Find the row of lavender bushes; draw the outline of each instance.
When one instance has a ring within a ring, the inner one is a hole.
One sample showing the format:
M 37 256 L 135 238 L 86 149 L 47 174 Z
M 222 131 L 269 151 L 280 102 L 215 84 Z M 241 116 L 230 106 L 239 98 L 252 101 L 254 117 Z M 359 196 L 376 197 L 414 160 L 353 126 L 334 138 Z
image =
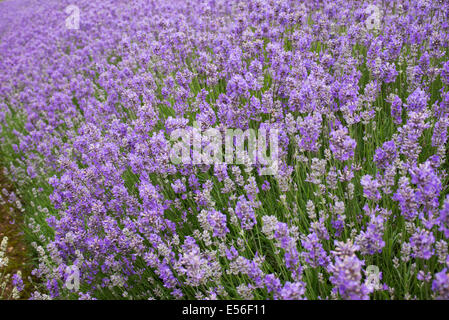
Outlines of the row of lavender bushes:
M 16 193 L 2 192 L 3 200 L 15 204 L 25 217 L 25 233 L 33 253 L 34 299 L 424 299 L 449 298 L 448 250 L 449 220 L 447 137 L 449 122 L 449 5 L 447 1 L 401 0 L 393 1 L 241 0 L 29 1 L 10 0 L 0 3 L 0 89 L 1 157 L 5 175 L 15 184 Z M 258 175 L 258 167 L 232 164 L 210 165 L 175 165 L 169 159 L 169 134 L 177 128 L 191 129 L 196 121 L 204 128 L 279 129 L 280 165 L 276 175 Z M 68 29 L 66 6 L 75 4 L 80 10 L 80 29 Z M 369 28 L 369 5 L 379 8 L 379 28 Z M 79 291 L 66 285 L 74 266 L 80 270 Z M 368 267 L 378 270 L 379 286 L 369 285 Z

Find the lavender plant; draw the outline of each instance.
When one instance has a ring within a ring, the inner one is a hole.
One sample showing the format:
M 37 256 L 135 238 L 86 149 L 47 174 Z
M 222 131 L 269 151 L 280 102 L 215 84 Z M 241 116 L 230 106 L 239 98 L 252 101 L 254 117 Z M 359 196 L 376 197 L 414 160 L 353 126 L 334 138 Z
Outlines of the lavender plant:
M 71 1 L 30 1 L 8 0 L 0 3 L 0 152 L 4 173 L 17 188 L 8 201 L 21 207 L 26 224 L 25 234 L 33 249 L 36 263 L 33 274 L 41 283 L 32 298 L 38 299 L 448 299 L 449 274 L 448 240 L 449 230 L 448 160 L 449 94 L 449 2 L 436 0 L 358 1 L 229 0 L 77 1 L 75 10 L 65 11 Z M 170 136 L 176 130 L 183 130 L 200 149 L 188 150 L 193 159 L 213 142 L 195 134 L 212 128 L 222 132 L 228 129 L 260 129 L 278 134 L 277 170 L 265 176 L 261 163 L 196 163 L 191 159 L 178 164 L 171 161 L 172 143 Z M 376 286 L 371 284 L 370 265 L 378 268 Z M 366 8 L 374 5 L 379 11 L 374 17 Z

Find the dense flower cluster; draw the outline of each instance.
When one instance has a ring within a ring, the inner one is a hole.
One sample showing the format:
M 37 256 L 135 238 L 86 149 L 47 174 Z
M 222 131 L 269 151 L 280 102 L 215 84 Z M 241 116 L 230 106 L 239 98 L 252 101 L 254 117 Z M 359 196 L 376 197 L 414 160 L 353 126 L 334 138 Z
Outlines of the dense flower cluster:
M 37 260 L 33 274 L 41 283 L 32 298 L 122 299 L 370 299 L 449 298 L 448 262 L 449 212 L 448 180 L 449 72 L 449 2 L 436 0 L 360 1 L 231 0 L 75 1 L 79 12 L 79 28 L 70 28 L 74 12 L 65 11 L 71 1 L 31 1 L 9 0 L 0 3 L 0 143 L 3 172 L 16 186 L 17 194 L 2 195 L 7 201 L 21 208 L 26 220 L 26 233 Z M 278 132 L 279 146 L 277 169 L 273 175 L 263 175 L 259 164 L 238 163 L 202 164 L 172 163 L 170 133 L 183 128 L 201 148 L 210 143 L 195 135 L 195 129 L 262 129 Z M 370 266 L 377 266 L 379 286 L 370 286 Z M 67 285 L 77 268 L 80 288 Z M 379 10 L 379 16 L 372 17 L 366 8 L 374 4 Z M 15 275 L 14 285 L 21 290 L 22 280 Z M 373 19 L 379 22 L 376 28 L 370 24 Z

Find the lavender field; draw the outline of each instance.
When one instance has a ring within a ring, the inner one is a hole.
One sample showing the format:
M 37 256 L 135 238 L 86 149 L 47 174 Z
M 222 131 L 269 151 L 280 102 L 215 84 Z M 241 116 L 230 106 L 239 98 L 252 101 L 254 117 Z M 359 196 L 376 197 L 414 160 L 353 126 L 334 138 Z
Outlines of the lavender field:
M 0 169 L 11 188 L 1 187 L 1 205 L 12 209 L 2 210 L 20 225 L 31 275 L 20 269 L 8 271 L 8 238 L 0 239 L 0 299 L 179 299 L 372 300 L 449 299 L 449 155 L 449 1 L 443 0 L 348 1 L 288 0 L 41 0 L 7 0 L 0 2 Z

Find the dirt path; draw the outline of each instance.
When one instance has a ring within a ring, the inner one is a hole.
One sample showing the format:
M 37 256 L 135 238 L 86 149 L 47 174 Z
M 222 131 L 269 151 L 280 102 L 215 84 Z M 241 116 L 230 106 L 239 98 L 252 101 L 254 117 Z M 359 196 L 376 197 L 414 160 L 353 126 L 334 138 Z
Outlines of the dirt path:
M 24 235 L 22 229 L 23 219 L 21 219 L 21 213 L 14 209 L 7 203 L 0 206 L 0 243 L 4 236 L 9 238 L 6 254 L 9 259 L 9 263 L 5 271 L 12 275 L 21 270 L 23 281 L 25 285 L 25 289 L 21 294 L 21 299 L 28 299 L 30 294 L 31 287 L 28 280 L 31 273 L 31 264 L 24 239 Z M 11 191 L 11 187 L 6 178 L 5 178 L 0 169 L 0 192 L 4 188 L 10 192 Z M 7 297 L 12 288 L 10 286 L 7 290 Z

